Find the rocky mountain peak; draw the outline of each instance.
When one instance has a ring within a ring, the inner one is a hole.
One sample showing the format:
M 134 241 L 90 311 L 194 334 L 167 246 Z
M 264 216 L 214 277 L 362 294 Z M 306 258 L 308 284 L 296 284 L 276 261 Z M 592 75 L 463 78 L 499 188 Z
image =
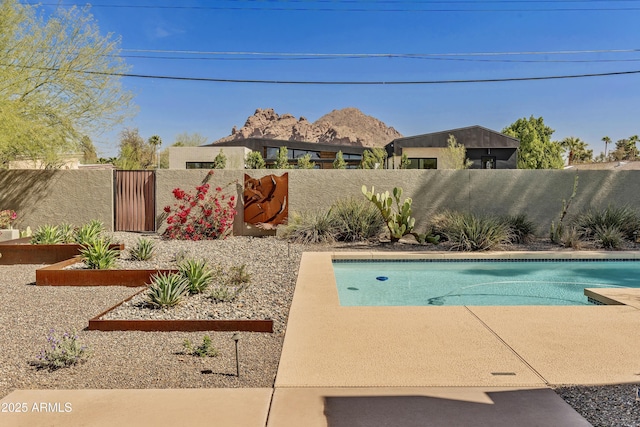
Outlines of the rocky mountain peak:
M 403 136 L 392 127 L 388 127 L 381 121 L 373 117 L 366 115 L 356 108 L 349 108 L 334 110 L 312 123 L 302 116 L 298 119 L 290 113 L 278 115 L 273 108 L 262 109 L 258 108 L 252 116 L 248 117 L 243 127 L 238 128 L 234 126 L 230 135 L 214 142 L 237 141 L 250 138 L 262 138 L 297 141 L 314 142 L 371 147 L 381 147 L 396 138 Z

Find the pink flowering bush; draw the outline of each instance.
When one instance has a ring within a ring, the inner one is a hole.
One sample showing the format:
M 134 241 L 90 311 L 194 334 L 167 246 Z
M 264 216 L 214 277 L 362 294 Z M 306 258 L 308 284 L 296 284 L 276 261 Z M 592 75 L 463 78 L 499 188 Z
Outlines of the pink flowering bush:
M 178 188 L 173 190 L 173 194 L 176 201 L 172 206 L 167 206 L 163 209 L 168 215 L 166 221 L 167 227 L 162 236 L 173 239 L 194 240 L 215 239 L 226 238 L 231 232 L 236 212 L 236 199 L 234 195 L 228 196 L 221 187 L 217 187 L 210 193 L 210 184 L 206 183 L 195 188 L 195 195 Z
M 16 220 L 17 216 L 16 212 L 12 210 L 1 210 L 0 213 L 0 229 L 7 229 L 11 228 L 11 226 L 12 222 Z

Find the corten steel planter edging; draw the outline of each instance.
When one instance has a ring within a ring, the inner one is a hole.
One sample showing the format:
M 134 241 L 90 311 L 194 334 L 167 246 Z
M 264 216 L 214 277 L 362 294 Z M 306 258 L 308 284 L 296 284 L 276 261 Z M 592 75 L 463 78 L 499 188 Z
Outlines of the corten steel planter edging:
M 0 242 L 0 265 L 33 264 L 53 264 L 78 256 L 83 247 L 78 244 L 55 244 L 35 245 L 29 243 L 30 238 L 22 238 L 22 239 Z M 110 244 L 110 249 L 124 250 L 124 244 Z
M 147 332 L 158 331 L 164 332 L 177 331 L 187 332 L 200 331 L 210 331 L 227 332 L 232 331 L 273 333 L 273 320 L 250 320 L 246 319 L 238 320 L 137 320 L 115 319 L 100 319 L 105 315 L 146 290 L 143 289 L 117 304 L 89 320 L 88 330 L 109 331 L 143 331 Z
M 117 286 L 136 287 L 147 286 L 151 281 L 151 277 L 160 273 L 169 274 L 178 272 L 177 270 L 169 269 L 137 270 L 119 270 L 115 269 L 107 270 L 73 269 L 65 270 L 64 268 L 68 266 L 81 261 L 79 257 L 65 260 L 49 266 L 36 270 L 36 286 Z

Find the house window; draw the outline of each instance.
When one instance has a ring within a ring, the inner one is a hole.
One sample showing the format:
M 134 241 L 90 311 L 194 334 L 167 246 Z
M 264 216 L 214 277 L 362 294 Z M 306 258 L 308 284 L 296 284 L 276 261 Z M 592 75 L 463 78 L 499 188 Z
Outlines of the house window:
M 408 169 L 437 169 L 437 158 L 409 158 L 410 165 L 409 163 Z
M 212 162 L 186 162 L 186 169 L 213 169 L 214 167 L 214 163 Z

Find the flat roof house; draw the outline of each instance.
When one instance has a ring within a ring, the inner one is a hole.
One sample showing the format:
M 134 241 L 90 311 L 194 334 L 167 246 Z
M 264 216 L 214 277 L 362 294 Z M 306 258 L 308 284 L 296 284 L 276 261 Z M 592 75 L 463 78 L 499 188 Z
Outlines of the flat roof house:
M 265 160 L 267 168 L 273 168 L 280 147 L 286 147 L 290 165 L 296 166 L 298 158 L 310 154 L 311 159 L 316 165 L 316 169 L 332 169 L 338 151 L 342 151 L 344 161 L 349 169 L 354 169 L 358 167 L 362 159 L 362 153 L 367 147 L 348 145 L 343 145 L 309 142 L 271 139 L 265 138 L 249 138 L 247 139 L 210 144 L 197 147 L 170 147 L 170 169 L 188 169 L 211 168 L 213 160 L 218 153 L 222 150 L 228 160 L 228 169 L 243 169 L 245 155 L 251 151 L 259 152 Z
M 446 154 L 447 145 L 450 134 L 454 136 L 459 144 L 463 145 L 466 149 L 466 157 L 473 162 L 471 169 L 517 169 L 517 150 L 520 143 L 518 139 L 480 126 L 471 126 L 462 128 L 395 139 L 385 146 L 388 154 L 388 168 L 399 168 L 402 154 L 406 154 L 410 162 L 409 168 L 416 169 L 448 169 Z

